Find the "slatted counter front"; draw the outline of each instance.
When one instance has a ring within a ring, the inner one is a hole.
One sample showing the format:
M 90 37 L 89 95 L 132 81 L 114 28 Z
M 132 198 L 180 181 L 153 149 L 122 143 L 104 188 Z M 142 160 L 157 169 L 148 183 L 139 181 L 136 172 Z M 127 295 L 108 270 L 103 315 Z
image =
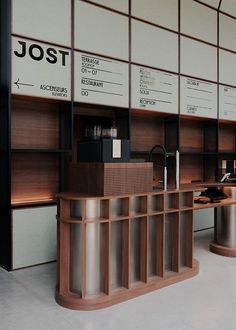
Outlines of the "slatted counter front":
M 198 262 L 193 259 L 193 190 L 173 190 L 166 192 L 157 192 L 134 195 L 99 197 L 94 197 L 70 193 L 63 193 L 58 195 L 59 200 L 58 207 L 58 258 L 58 284 L 56 296 L 57 302 L 65 307 L 74 309 L 87 310 L 102 308 L 137 296 L 191 277 L 198 273 Z

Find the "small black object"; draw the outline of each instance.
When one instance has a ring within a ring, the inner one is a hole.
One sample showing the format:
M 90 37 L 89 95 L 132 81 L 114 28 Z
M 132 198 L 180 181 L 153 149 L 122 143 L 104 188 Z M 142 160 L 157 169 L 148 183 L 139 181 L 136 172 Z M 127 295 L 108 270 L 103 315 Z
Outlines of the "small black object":
M 194 203 L 202 204 L 206 204 L 210 202 L 208 200 L 199 198 L 200 199 L 196 199 L 195 198 Z
M 119 158 L 113 158 L 112 155 L 112 147 L 113 139 L 102 139 L 98 141 L 83 141 L 78 143 L 78 162 L 108 162 L 108 163 L 112 162 L 116 163 L 123 162 L 129 162 L 130 158 L 130 141 L 128 140 L 122 139 L 121 142 L 121 157 Z
M 223 199 L 227 199 L 228 197 L 223 191 L 222 189 L 218 189 L 217 187 L 209 187 L 203 192 L 202 192 L 200 196 L 205 196 L 210 198 L 211 200 L 211 202 L 215 202 L 219 201 Z

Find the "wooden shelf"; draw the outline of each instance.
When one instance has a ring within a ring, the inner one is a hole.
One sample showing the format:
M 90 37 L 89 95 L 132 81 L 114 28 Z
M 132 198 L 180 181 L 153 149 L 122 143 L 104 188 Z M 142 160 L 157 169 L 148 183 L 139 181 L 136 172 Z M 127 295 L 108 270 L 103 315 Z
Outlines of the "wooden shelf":
M 57 157 L 53 154 L 46 154 L 42 156 L 41 154 L 32 154 L 28 153 L 24 154 L 19 153 L 15 154 L 12 154 L 11 161 L 12 159 L 12 164 L 11 173 L 12 171 L 11 184 L 12 195 L 11 199 L 13 204 L 18 202 L 22 203 L 26 201 L 31 202 L 35 202 L 45 200 L 50 200 L 55 199 L 55 196 L 59 189 L 59 161 Z
M 15 148 L 11 149 L 11 152 L 14 153 L 67 153 L 72 151 L 68 149 L 38 149 L 22 148 L 24 149 L 20 148 Z
M 10 147 L 11 157 L 11 207 L 16 207 L 46 205 L 55 202 L 55 196 L 59 190 L 59 186 L 63 187 L 60 170 L 60 163 L 63 157 L 70 152 L 70 136 L 69 132 L 70 126 L 69 121 L 70 113 L 68 110 L 70 106 L 68 102 L 61 102 L 31 97 L 12 95 L 11 100 L 11 143 Z M 69 136 L 63 136 L 64 134 Z
M 217 135 L 217 121 L 215 120 L 203 119 L 199 118 L 198 120 L 194 120 L 190 117 L 191 118 L 185 119 L 180 118 L 180 148 L 179 148 L 181 152 L 217 152 L 217 143 L 216 139 Z
M 57 201 L 56 199 L 45 199 L 39 200 L 38 198 L 35 200 L 27 200 L 13 201 L 11 204 L 12 207 L 15 208 L 30 207 L 34 206 L 51 205 L 56 205 Z

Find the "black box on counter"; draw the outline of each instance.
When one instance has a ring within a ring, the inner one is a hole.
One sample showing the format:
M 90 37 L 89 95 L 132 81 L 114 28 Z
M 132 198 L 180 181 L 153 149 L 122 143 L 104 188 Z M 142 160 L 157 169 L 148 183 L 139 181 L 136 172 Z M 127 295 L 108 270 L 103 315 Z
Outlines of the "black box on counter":
M 123 162 L 128 162 L 130 159 L 130 141 L 123 139 L 100 139 L 102 140 L 90 141 L 84 141 L 78 143 L 78 162 L 102 162 L 107 163 L 112 162 L 116 163 Z
M 221 163 L 221 167 L 223 172 L 228 173 L 235 173 L 236 169 L 236 160 L 222 160 Z

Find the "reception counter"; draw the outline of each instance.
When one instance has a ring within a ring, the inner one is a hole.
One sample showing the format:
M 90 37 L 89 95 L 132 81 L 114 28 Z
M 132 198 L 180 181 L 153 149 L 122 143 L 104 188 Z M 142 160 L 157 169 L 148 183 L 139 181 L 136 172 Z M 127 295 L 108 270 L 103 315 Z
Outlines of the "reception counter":
M 234 195 L 218 203 L 194 204 L 194 193 L 205 189 L 206 185 L 185 187 L 178 190 L 159 191 L 141 194 L 134 194 L 102 197 L 81 195 L 76 193 L 62 193 L 58 195 L 58 283 L 56 295 L 57 302 L 64 307 L 81 310 L 91 310 L 105 307 L 189 278 L 197 274 L 199 270 L 198 261 L 193 258 L 193 215 L 195 210 L 215 207 L 219 208 L 232 207 L 236 202 Z M 226 246 L 218 242 L 219 238 L 219 218 L 215 218 L 215 240 L 209 245 L 212 252 L 228 256 L 236 256 L 234 246 Z
M 57 302 L 63 306 L 74 309 L 87 310 L 102 308 L 137 296 L 156 289 L 190 278 L 198 273 L 198 262 L 193 259 L 193 190 L 180 190 L 160 191 L 150 193 L 100 197 L 87 196 L 73 193 L 59 193 L 58 214 L 58 285 L 56 295 Z

